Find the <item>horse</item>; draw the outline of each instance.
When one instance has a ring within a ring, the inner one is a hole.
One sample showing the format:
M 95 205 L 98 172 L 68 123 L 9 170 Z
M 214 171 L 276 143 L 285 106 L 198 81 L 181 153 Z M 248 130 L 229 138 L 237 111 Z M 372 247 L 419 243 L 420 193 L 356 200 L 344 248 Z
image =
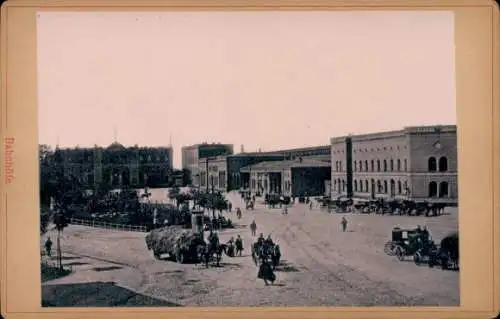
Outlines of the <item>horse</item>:
M 235 257 L 236 253 L 235 254 L 236 248 L 236 247 L 234 243 L 229 243 L 231 244 L 222 244 L 220 245 L 224 247 L 222 248 L 225 254 L 229 257 Z
M 217 268 L 218 267 L 220 266 L 220 262 L 222 259 L 222 253 L 226 253 L 227 249 L 227 245 L 225 244 L 213 244 L 212 243 L 202 246 L 200 246 L 198 250 L 199 259 L 205 264 L 206 268 L 208 268 L 211 261 L 215 260 L 216 264 Z

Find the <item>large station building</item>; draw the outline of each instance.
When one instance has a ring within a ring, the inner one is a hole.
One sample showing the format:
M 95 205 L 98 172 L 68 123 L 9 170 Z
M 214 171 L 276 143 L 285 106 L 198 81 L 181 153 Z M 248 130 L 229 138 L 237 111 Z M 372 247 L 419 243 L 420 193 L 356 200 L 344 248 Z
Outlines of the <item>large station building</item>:
M 199 169 L 200 165 L 200 160 L 208 158 L 220 156 L 225 155 L 229 155 L 233 154 L 233 150 L 234 146 L 231 144 L 211 143 L 213 144 L 205 143 L 182 147 L 182 168 L 188 170 L 190 173 L 190 181 L 193 186 L 201 186 L 203 178 L 200 177 L 200 173 Z
M 82 183 L 88 187 L 93 187 L 103 182 L 108 184 L 113 187 L 129 186 L 134 187 L 158 187 L 166 185 L 170 182 L 172 167 L 172 160 L 173 152 L 171 147 L 125 147 L 118 143 L 113 143 L 109 147 L 75 148 L 55 148 L 54 157 L 59 164 L 63 166 L 65 174 L 70 174 L 79 178 Z
M 250 182 L 250 193 L 263 195 L 270 194 L 280 194 L 286 196 L 319 196 L 324 194 L 326 185 L 325 182 L 331 179 L 331 164 L 326 160 L 315 158 L 300 157 L 295 159 L 280 161 L 266 161 L 245 167 L 240 170 L 242 174 L 247 175 Z
M 346 196 L 357 198 L 387 198 L 422 200 L 427 200 L 433 202 L 442 202 L 457 203 L 458 199 L 457 172 L 457 137 L 455 124 L 446 126 L 431 126 L 409 127 L 396 131 L 331 138 L 331 159 L 332 163 L 331 178 L 331 189 L 332 197 Z
M 244 152 L 237 154 L 225 156 L 221 156 L 207 157 L 199 160 L 198 168 L 200 179 L 200 186 L 215 190 L 226 191 L 236 190 L 242 188 L 250 188 L 250 173 L 242 168 L 249 168 L 263 162 L 280 162 L 297 160 L 301 158 L 314 160 L 325 163 L 329 163 L 330 159 L 330 145 L 324 145 L 322 146 L 280 150 L 265 152 Z

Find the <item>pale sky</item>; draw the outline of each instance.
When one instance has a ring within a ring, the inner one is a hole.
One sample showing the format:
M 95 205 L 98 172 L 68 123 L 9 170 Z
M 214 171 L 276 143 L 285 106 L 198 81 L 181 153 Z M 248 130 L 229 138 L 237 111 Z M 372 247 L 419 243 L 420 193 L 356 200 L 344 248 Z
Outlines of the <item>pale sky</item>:
M 244 145 L 246 151 L 267 150 L 329 144 L 329 139 L 334 136 L 390 130 L 415 125 L 456 124 L 454 72 L 453 12 L 144 12 L 140 13 L 40 12 L 38 16 L 39 142 L 54 146 L 57 142 L 64 147 L 101 145 L 106 146 L 113 142 L 116 128 L 118 141 L 124 145 L 168 146 L 171 136 L 174 148 L 174 166 L 181 167 L 181 146 L 204 142 L 234 143 L 236 153 Z

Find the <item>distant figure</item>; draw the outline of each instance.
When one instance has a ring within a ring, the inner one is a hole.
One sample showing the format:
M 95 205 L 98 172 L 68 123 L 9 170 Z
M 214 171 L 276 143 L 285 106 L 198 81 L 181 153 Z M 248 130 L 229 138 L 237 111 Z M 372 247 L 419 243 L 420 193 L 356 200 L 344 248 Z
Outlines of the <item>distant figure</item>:
M 311 200 L 309 203 L 309 208 L 311 211 L 313 207 L 313 203 Z
M 287 215 L 288 213 L 287 205 L 285 205 L 283 211 L 283 215 Z
M 51 257 L 51 252 L 52 244 L 53 244 L 50 237 L 48 237 L 45 243 L 45 248 L 47 256 Z
M 231 237 L 227 244 L 227 255 L 230 257 L 234 257 L 235 255 L 235 241 L 233 237 Z
M 341 224 L 343 233 L 344 232 L 345 232 L 347 228 L 347 223 L 348 225 L 347 219 L 344 217 L 342 217 Z
M 228 202 L 228 210 L 230 214 L 232 211 L 232 203 L 230 202 Z
M 242 254 L 243 250 L 244 250 L 242 238 L 241 239 L 240 235 L 237 235 L 237 237 L 235 241 L 236 251 L 236 255 L 240 256 L 241 258 Z
M 254 219 L 250 225 L 251 232 L 252 236 L 256 236 L 256 234 L 257 226 L 255 221 Z
M 267 239 L 264 240 L 264 244 L 268 246 L 269 247 L 275 246 L 274 245 L 274 243 L 271 238 L 271 235 L 268 235 Z

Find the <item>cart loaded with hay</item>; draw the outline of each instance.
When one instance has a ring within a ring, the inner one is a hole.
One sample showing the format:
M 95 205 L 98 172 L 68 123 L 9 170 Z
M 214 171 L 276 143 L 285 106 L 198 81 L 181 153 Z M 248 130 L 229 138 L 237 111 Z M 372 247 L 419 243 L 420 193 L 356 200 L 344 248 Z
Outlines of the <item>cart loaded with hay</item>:
M 161 255 L 166 254 L 173 258 L 179 263 L 192 262 L 199 262 L 199 252 L 203 249 L 206 244 L 201 233 L 197 233 L 190 229 L 186 229 L 180 226 L 169 226 L 152 230 L 146 237 L 146 243 L 148 250 L 152 250 L 156 259 L 160 259 Z

